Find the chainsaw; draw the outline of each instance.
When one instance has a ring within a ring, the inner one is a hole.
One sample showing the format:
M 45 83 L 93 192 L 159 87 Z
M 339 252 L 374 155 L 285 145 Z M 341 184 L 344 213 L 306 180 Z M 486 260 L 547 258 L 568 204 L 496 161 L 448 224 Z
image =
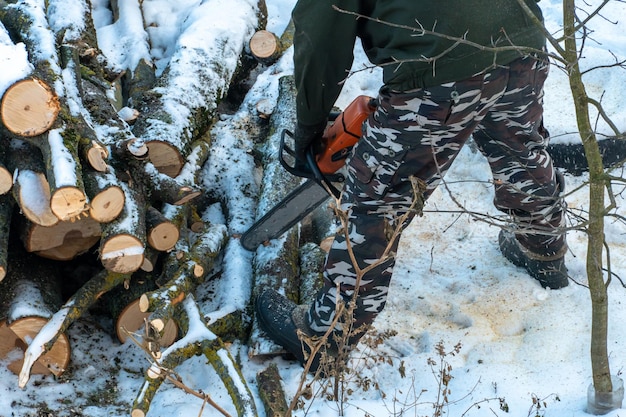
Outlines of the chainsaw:
M 329 116 L 331 123 L 322 134 L 320 150 L 316 153 L 311 147 L 307 155 L 307 169 L 296 166 L 292 143 L 293 135 L 287 130 L 282 130 L 280 146 L 280 163 L 290 173 L 307 179 L 255 222 L 241 237 L 241 244 L 245 249 L 253 251 L 260 245 L 280 236 L 303 219 L 330 197 L 340 198 L 340 191 L 335 184 L 343 183 L 345 178 L 341 171 L 350 152 L 361 136 L 361 128 L 364 121 L 376 109 L 376 102 L 372 97 L 361 95 L 352 101 L 341 113 Z

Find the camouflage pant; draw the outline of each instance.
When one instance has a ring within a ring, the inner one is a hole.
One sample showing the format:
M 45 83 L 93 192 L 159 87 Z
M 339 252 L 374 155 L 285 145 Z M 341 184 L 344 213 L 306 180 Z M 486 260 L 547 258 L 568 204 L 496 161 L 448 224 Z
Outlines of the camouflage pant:
M 387 234 L 388 226 L 409 208 L 414 198 L 410 179 L 413 175 L 426 185 L 425 200 L 438 185 L 471 134 L 490 164 L 495 186 L 495 207 L 510 215 L 517 226 L 517 237 L 521 244 L 534 253 L 548 255 L 557 253 L 565 248 L 565 236 L 554 232 L 564 224 L 564 204 L 559 195 L 562 186 L 546 151 L 548 136 L 542 124 L 542 107 L 543 85 L 548 73 L 548 62 L 527 57 L 477 75 L 469 79 L 436 87 L 405 92 L 394 92 L 383 86 L 379 94 L 379 107 L 364 125 L 362 137 L 348 163 L 348 174 L 341 205 L 349 217 L 349 235 L 354 254 L 362 269 L 378 260 L 388 244 Z M 338 232 L 327 258 L 324 272 L 325 284 L 309 311 L 311 327 L 317 331 L 325 331 L 334 319 L 337 295 L 347 301 L 352 298 L 356 283 L 356 275 L 346 247 L 344 235 Z M 361 279 L 355 314 L 355 326 L 370 324 L 385 305 L 394 263 L 392 258 L 366 274 Z

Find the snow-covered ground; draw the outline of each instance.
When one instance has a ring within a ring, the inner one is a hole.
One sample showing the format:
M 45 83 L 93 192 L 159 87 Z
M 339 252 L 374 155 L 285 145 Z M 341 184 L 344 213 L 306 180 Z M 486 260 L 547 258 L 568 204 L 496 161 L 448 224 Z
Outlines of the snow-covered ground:
M 577 231 L 569 234 L 568 268 L 575 282 L 559 291 L 544 290 L 522 270 L 505 261 L 497 247 L 497 229 L 463 214 L 454 200 L 470 211 L 495 214 L 489 168 L 482 156 L 465 147 L 447 177 L 446 186 L 436 191 L 428 202 L 425 216 L 415 220 L 403 235 L 387 307 L 377 319 L 371 337 L 382 336 L 382 343 L 371 349 L 363 342 L 354 353 L 351 366 L 359 372 L 341 390 L 345 396 L 342 404 L 327 400 L 314 385 L 314 394 L 295 415 L 398 416 L 431 416 L 439 393 L 438 368 L 443 359 L 450 367 L 451 378 L 445 416 L 525 416 L 584 417 L 591 370 L 589 350 L 591 305 L 585 275 L 586 237 Z M 0 365 L 0 416 L 81 416 L 98 417 L 127 415 L 149 362 L 132 342 L 120 345 L 99 317 L 86 317 L 71 326 L 72 361 L 70 370 L 60 378 L 33 376 L 23 391 L 17 388 L 17 376 Z M 626 223 L 607 219 L 606 239 L 611 251 L 611 268 L 615 275 L 609 289 L 609 352 L 612 373 L 619 375 L 626 364 L 626 290 L 619 279 L 626 276 Z M 612 0 L 601 15 L 594 17 L 582 64 L 586 68 L 626 59 L 626 3 Z M 236 240 L 230 240 L 218 295 L 211 303 L 201 303 L 205 313 L 246 299 L 253 254 L 242 249 Z M 546 86 L 546 123 L 555 141 L 576 141 L 576 128 L 567 79 L 561 70 L 554 68 Z M 585 78 L 589 94 L 601 102 L 619 130 L 626 131 L 625 69 L 605 68 L 590 72 Z M 256 373 L 272 362 L 278 366 L 289 401 L 296 392 L 302 369 L 298 364 L 278 358 L 265 361 L 249 360 L 245 343 L 231 346 L 232 354 L 240 359 L 244 375 L 253 392 L 260 415 L 265 415 L 256 390 Z M 246 117 L 248 106 L 262 98 L 276 99 L 278 77 L 292 73 L 290 49 L 279 63 L 261 73 L 237 114 L 222 117 L 217 128 L 225 132 Z M 205 358 L 197 357 L 175 369 L 188 386 L 210 393 L 214 400 L 233 413 L 228 397 Z M 197 416 L 202 402 L 165 382 L 154 399 L 149 417 Z M 254 213 L 250 201 L 228 191 L 239 187 L 230 181 L 252 177 L 252 165 L 230 165 L 230 173 L 218 187 L 241 218 Z M 359 94 L 375 95 L 380 83 L 380 73 L 375 70 L 360 71 L 348 80 L 337 105 L 343 107 Z M 143 0 L 155 15 L 174 24 L 202 1 L 187 0 L 174 7 L 167 1 Z M 585 176 L 567 176 L 567 203 L 573 212 L 584 212 L 588 204 Z M 294 0 L 268 0 L 268 29 L 280 34 L 287 23 Z M 0 92 L 25 71 L 12 64 L 11 56 L 21 53 L 17 47 L 0 54 Z M 176 40 L 175 26 L 170 33 L 152 34 L 159 47 L 153 58 L 164 66 Z M 558 0 L 541 1 L 550 31 L 558 34 L 562 6 Z M 101 36 L 115 36 L 116 31 L 107 26 L 106 14 L 95 13 Z M 617 207 L 612 213 L 624 216 L 623 187 L 615 185 Z M 448 353 L 460 342 L 458 353 L 441 357 L 436 347 L 440 342 Z M 133 49 L 117 56 L 112 49 L 110 59 L 129 62 Z M 207 177 L 219 163 L 217 154 L 207 165 Z M 206 406 L 202 416 L 219 416 L 219 412 Z M 356 70 L 366 61 L 357 47 Z M 232 233 L 241 233 L 245 224 L 230 225 Z M 613 417 L 626 414 L 623 409 L 608 414 Z M 600 122 L 598 129 L 608 134 L 606 126 Z M 201 301 L 206 288 L 200 288 L 198 297 Z M 229 149 L 224 134 L 222 148 Z

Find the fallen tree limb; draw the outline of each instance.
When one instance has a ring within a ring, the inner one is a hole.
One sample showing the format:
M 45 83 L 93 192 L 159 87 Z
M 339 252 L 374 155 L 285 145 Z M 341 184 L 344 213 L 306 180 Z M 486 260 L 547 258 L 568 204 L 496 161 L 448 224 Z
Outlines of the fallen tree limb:
M 221 252 L 228 239 L 226 226 L 222 225 L 211 225 L 204 233 L 200 233 L 196 241 L 189 251 L 184 254 L 182 259 L 175 259 L 172 263 L 176 266 L 180 265 L 174 274 L 169 275 L 167 264 L 164 268 L 165 273 L 170 279 L 165 285 L 154 291 L 142 295 L 139 302 L 140 312 L 151 312 L 150 322 L 158 331 L 162 331 L 166 322 L 173 318 L 175 306 L 195 291 L 198 284 L 202 282 Z
M 179 315 L 178 321 L 182 324 L 184 336 L 161 353 L 160 359 L 152 361 L 152 365 L 146 373 L 146 378 L 134 402 L 131 417 L 145 417 L 148 412 L 151 403 L 158 389 L 166 377 L 171 376 L 174 368 L 191 357 L 202 354 L 206 357 L 222 381 L 228 393 L 239 416 L 257 417 L 255 404 L 246 382 L 236 362 L 218 337 L 213 334 L 207 327 L 198 309 L 193 296 L 188 296 L 183 303 L 184 314 Z M 209 394 L 194 392 L 204 401 L 210 402 L 217 410 L 226 415 L 225 411 L 212 400 Z M 190 389 L 185 391 L 193 394 Z
M 269 366 L 257 374 L 257 383 L 260 397 L 265 407 L 265 412 L 267 417 L 283 417 L 287 415 L 288 407 L 285 394 L 281 384 L 281 379 L 276 364 L 272 363 Z
M 50 350 L 55 342 L 69 327 L 72 323 L 82 316 L 95 301 L 106 292 L 130 279 L 130 275 L 111 272 L 107 270 L 103 270 L 94 276 L 75 293 L 50 319 L 41 329 L 33 339 L 25 353 L 24 358 L 24 363 L 19 375 L 18 384 L 20 388 L 24 388 L 30 378 L 32 366 L 41 355 Z

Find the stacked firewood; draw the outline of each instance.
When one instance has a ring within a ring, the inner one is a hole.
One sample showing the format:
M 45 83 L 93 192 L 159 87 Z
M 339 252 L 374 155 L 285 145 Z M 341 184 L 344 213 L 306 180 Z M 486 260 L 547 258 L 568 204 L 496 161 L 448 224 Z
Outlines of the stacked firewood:
M 0 290 L 0 359 L 17 347 L 24 350 L 24 358 L 11 363 L 11 370 L 19 374 L 19 386 L 25 386 L 31 372 L 60 374 L 67 368 L 70 355 L 66 329 L 106 294 L 113 300 L 125 302 L 110 308 L 121 321 L 117 327 L 120 339 L 147 323 L 157 334 L 160 347 L 171 345 L 189 324 L 181 307 L 199 284 L 209 277 L 229 236 L 225 225 L 210 223 L 204 214 L 216 203 L 201 192 L 201 170 L 211 151 L 210 127 L 216 121 L 220 101 L 226 96 L 231 85 L 246 77 L 256 62 L 244 52 L 252 34 L 265 26 L 266 9 L 263 1 L 237 0 L 231 18 L 240 20 L 241 34 L 223 30 L 219 24 L 186 22 L 187 36 L 181 36 L 168 66 L 159 74 L 152 63 L 145 59 L 124 70 L 112 70 L 98 45 L 88 0 L 76 0 L 71 4 L 82 7 L 83 21 L 51 19 L 67 5 L 61 0 L 41 2 L 0 1 L 0 46 L 23 52 L 14 56 L 24 70 L 22 76 L 3 87 L 0 82 Z M 69 262 L 95 252 L 99 264 L 74 293 L 65 296 L 59 262 Z M 141 11 L 141 3 L 110 2 L 116 19 Z M 211 0 L 197 7 L 211 8 Z M 138 43 L 147 47 L 147 36 Z M 198 81 L 186 86 L 187 79 Z

